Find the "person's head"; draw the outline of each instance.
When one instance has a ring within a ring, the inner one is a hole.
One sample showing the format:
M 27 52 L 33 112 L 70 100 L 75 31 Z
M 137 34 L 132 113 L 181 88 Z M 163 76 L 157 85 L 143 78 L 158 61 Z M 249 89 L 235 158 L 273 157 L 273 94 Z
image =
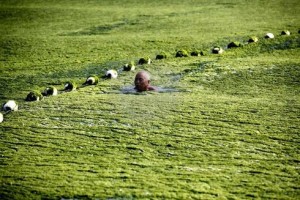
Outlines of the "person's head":
M 150 76 L 148 72 L 144 71 L 141 71 L 136 74 L 134 83 L 135 85 L 135 89 L 140 92 L 143 91 L 147 91 L 149 86 L 150 86 Z

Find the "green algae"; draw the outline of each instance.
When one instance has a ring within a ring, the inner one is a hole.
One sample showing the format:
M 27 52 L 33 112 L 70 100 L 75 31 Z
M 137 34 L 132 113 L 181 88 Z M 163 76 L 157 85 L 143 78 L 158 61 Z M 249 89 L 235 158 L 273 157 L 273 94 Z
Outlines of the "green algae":
M 168 58 L 167 57 L 167 55 L 164 51 L 163 53 L 156 55 L 156 59 L 159 60 Z
M 235 41 L 230 43 L 227 45 L 227 48 L 233 48 L 242 47 L 243 45 L 239 42 Z M 255 38 L 251 38 L 253 39 Z M 252 41 L 251 39 L 250 41 Z M 252 40 L 254 41 L 256 40 Z
M 41 92 L 37 91 L 30 91 L 25 100 L 28 101 L 39 101 L 43 99 L 43 96 Z
M 139 65 L 150 64 L 151 63 L 151 59 L 148 57 L 142 57 L 144 58 L 140 58 L 138 62 Z
M 238 48 L 229 49 L 221 56 L 210 54 L 213 44 L 227 45 L 228 41 L 246 40 L 248 34 L 263 35 L 267 24 L 271 24 L 274 33 L 286 26 L 293 32 L 299 28 L 299 24 L 291 24 L 296 18 L 297 1 L 285 2 L 285 16 L 276 18 L 282 10 L 280 1 L 269 2 L 267 8 L 262 1 L 249 2 L 239 1 L 226 3 L 185 1 L 185 8 L 181 1 L 142 1 L 140 5 L 128 0 L 121 8 L 118 1 L 91 1 L 83 6 L 80 1 L 40 2 L 16 2 L 4 1 L 1 5 L 1 40 L 0 96 L 2 100 L 15 99 L 20 103 L 20 111 L 7 114 L 0 126 L 0 199 L 297 199 L 299 195 L 299 87 L 299 36 L 277 37 L 272 40 L 263 40 Z M 133 87 L 134 71 L 120 73 L 118 79 L 104 80 L 93 86 L 80 88 L 74 92 L 62 93 L 55 97 L 49 97 L 40 102 L 28 103 L 23 100 L 28 91 L 51 85 L 63 90 L 65 81 L 83 82 L 89 74 L 102 74 L 108 67 L 116 69 L 128 60 L 135 59 L 143 55 L 155 55 L 158 49 L 171 53 L 178 49 L 205 49 L 210 53 L 204 56 L 181 59 L 170 57 L 138 68 L 150 71 L 153 85 L 164 88 L 175 88 L 180 92 L 146 92 L 140 95 L 121 93 L 122 87 Z M 232 26 L 232 13 L 239 15 Z M 264 13 L 274 13 L 270 17 Z
M 204 56 L 205 54 L 203 51 L 195 50 L 191 52 L 191 56 Z
M 135 70 L 135 65 L 134 61 L 131 61 L 131 62 L 124 65 L 123 68 L 124 71 L 131 71 Z
M 248 41 L 248 43 L 253 43 L 258 42 L 258 38 L 255 36 L 251 36 Z
M 181 50 L 177 51 L 175 57 L 188 57 L 188 52 L 187 51 L 183 49 L 184 50 Z

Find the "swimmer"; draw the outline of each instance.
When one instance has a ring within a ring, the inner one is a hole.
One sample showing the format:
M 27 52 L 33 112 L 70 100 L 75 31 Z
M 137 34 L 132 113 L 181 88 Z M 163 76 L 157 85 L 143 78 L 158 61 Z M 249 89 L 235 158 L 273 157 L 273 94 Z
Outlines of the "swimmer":
M 135 83 L 135 88 L 133 88 L 139 92 L 148 91 L 157 91 L 157 88 L 150 85 L 150 76 L 148 72 L 144 71 L 141 71 L 137 73 L 135 78 L 134 85 Z

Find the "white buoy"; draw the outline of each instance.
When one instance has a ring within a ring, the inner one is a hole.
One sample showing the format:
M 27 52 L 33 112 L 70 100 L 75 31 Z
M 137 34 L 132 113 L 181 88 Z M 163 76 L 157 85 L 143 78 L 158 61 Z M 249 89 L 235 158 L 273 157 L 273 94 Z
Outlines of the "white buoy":
M 215 47 L 212 49 L 212 53 L 217 54 L 221 54 L 225 51 L 220 47 Z
M 93 75 L 91 76 L 90 76 L 87 78 L 85 83 L 83 84 L 86 85 L 94 85 L 98 84 L 99 80 L 99 78 L 97 76 Z
M 51 95 L 56 96 L 58 95 L 58 91 L 57 88 L 53 88 L 53 94 Z
M 93 77 L 88 77 L 86 81 L 86 82 L 91 84 L 95 83 L 95 78 Z
M 14 100 L 10 100 L 3 104 L 3 105 L 2 109 L 5 111 L 17 111 L 18 110 L 18 106 L 16 102 Z
M 117 78 L 118 74 L 116 70 L 109 70 L 107 71 L 105 76 L 109 78 Z
M 52 96 L 50 95 L 54 96 L 58 95 L 58 91 L 57 88 L 56 88 L 52 86 L 48 87 L 47 87 L 42 94 L 45 96 Z
M 147 64 L 151 64 L 152 61 L 149 57 L 148 60 Z
M 265 36 L 266 39 L 273 39 L 274 38 L 274 34 L 272 33 L 267 33 Z
M 71 81 L 70 81 L 66 83 L 64 87 L 65 91 L 72 91 L 76 90 L 77 86 L 75 82 Z
M 290 35 L 291 34 L 290 31 L 286 30 L 285 30 L 281 32 L 281 35 Z

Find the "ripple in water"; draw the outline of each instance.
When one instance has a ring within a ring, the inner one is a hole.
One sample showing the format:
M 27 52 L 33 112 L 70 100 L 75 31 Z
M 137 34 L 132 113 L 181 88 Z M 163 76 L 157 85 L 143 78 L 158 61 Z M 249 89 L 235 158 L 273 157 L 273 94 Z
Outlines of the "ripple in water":
M 123 88 L 122 88 L 121 92 L 124 94 L 145 94 L 145 92 L 137 92 L 134 88 L 134 86 L 128 86 Z M 158 89 L 154 91 L 147 91 L 150 92 L 167 93 L 175 92 L 179 92 L 181 91 L 175 88 L 169 88 L 159 87 L 155 87 Z

